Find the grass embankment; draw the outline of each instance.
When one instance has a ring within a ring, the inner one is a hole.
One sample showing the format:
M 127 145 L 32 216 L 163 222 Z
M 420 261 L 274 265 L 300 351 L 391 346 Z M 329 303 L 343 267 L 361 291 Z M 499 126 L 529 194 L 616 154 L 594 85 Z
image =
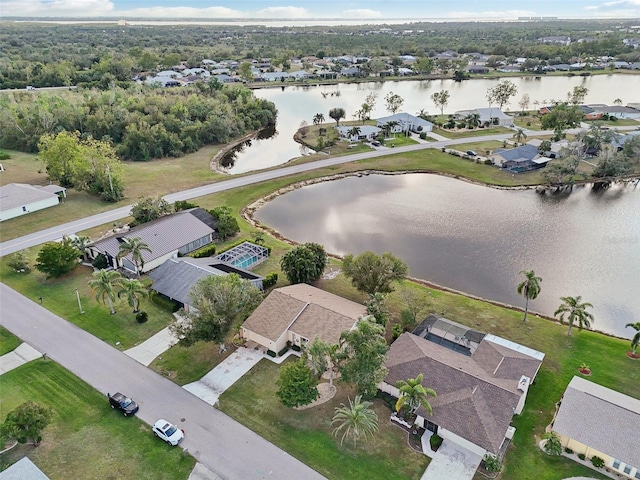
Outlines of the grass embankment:
M 380 431 L 372 438 L 355 446 L 348 440 L 341 446 L 338 438 L 333 437 L 331 423 L 335 407 L 344 402 L 348 404 L 347 396 L 354 398 L 354 391 L 344 385 L 338 385 L 338 393 L 331 401 L 310 409 L 299 411 L 284 407 L 275 394 L 279 367 L 268 360 L 262 360 L 220 397 L 220 409 L 234 419 L 250 428 L 332 480 L 346 479 L 378 479 L 383 480 L 420 478 L 428 463 L 427 457 L 412 450 L 407 446 L 407 433 L 389 422 L 390 410 L 379 400 L 374 401 L 374 408 L 379 418 Z
M 127 418 L 109 407 L 107 398 L 51 360 L 36 360 L 7 373 L 2 376 L 2 401 L 0 405 L 0 420 L 4 420 L 7 413 L 26 401 L 34 401 L 51 408 L 53 412 L 52 422 L 44 431 L 42 443 L 37 447 L 27 445 L 19 446 L 0 456 L 0 470 L 27 455 L 51 480 L 78 479 L 157 479 L 174 480 L 187 479 L 195 464 L 195 458 L 183 454 L 182 449 L 171 447 L 157 439 L 146 424 L 134 417 Z
M 119 349 L 127 349 L 145 340 L 169 324 L 173 319 L 171 313 L 162 309 L 148 298 L 140 298 L 140 309 L 148 313 L 148 322 L 141 324 L 137 322 L 131 308 L 124 298 L 115 302 L 116 314 L 110 315 L 109 306 L 97 302 L 87 283 L 91 278 L 92 268 L 78 265 L 72 272 L 59 278 L 46 279 L 44 275 L 34 269 L 30 274 L 17 273 L 6 266 L 6 257 L 0 260 L 0 275 L 4 283 L 37 303 L 41 296 L 43 307 L 64 318 L 113 346 L 120 341 Z M 80 312 L 75 290 L 78 289 L 84 314 Z M 35 249 L 28 251 L 31 259 L 35 258 Z
M 162 159 L 145 162 L 124 162 L 125 170 L 125 199 L 115 204 L 102 202 L 95 196 L 69 189 L 66 198 L 57 206 L 35 212 L 3 222 L 3 227 L 0 231 L 0 239 L 4 241 L 80 218 L 106 211 L 133 203 L 142 195 L 151 196 L 163 195 L 203 185 L 228 177 L 212 171 L 209 167 L 209 161 L 219 149 L 219 146 L 207 146 L 194 153 L 178 158 Z M 42 164 L 35 154 L 10 151 L 11 159 L 1 161 L 5 170 L 0 177 L 0 186 L 12 183 L 24 183 L 38 185 L 45 185 L 49 183 Z
M 1 356 L 14 350 L 21 344 L 21 340 L 6 329 L 0 325 L 0 356 Z

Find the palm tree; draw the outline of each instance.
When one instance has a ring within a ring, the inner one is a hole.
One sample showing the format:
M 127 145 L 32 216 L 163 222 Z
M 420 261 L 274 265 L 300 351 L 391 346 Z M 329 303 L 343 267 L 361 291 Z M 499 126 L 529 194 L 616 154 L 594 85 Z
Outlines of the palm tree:
M 535 276 L 535 272 L 533 270 L 527 271 L 523 270 L 518 273 L 524 274 L 525 278 L 517 287 L 517 293 L 525 297 L 526 301 L 525 306 L 525 311 L 523 321 L 526 321 L 527 317 L 529 300 L 534 300 L 539 294 L 541 289 L 540 284 L 542 280 L 540 277 Z
M 399 412 L 405 405 L 409 407 L 409 411 L 410 415 L 415 415 L 418 409 L 422 406 L 431 416 L 433 413 L 432 408 L 428 400 L 428 396 L 436 397 L 436 392 L 432 389 L 426 388 L 422 385 L 423 375 L 421 372 L 415 379 L 402 380 L 397 382 L 396 385 L 400 392 L 400 396 L 396 403 L 396 411 Z
M 394 130 L 394 129 L 400 125 L 400 122 L 394 120 L 386 123 L 385 125 L 388 126 L 389 132 L 389 136 Z
M 513 138 L 517 139 L 516 140 L 516 143 L 521 143 L 522 140 L 527 138 L 527 136 L 522 128 L 518 128 L 514 134 L 513 133 Z
M 325 118 L 323 114 L 322 113 L 318 113 L 314 115 L 313 119 L 313 123 L 314 125 L 318 125 L 324 123 Z
M 631 341 L 632 355 L 636 356 L 636 352 L 638 347 L 640 343 L 640 322 L 637 322 L 633 323 L 629 323 L 625 325 L 625 329 L 626 328 L 630 327 L 636 330 L 636 334 L 634 336 Z
M 335 407 L 335 414 L 332 420 L 332 425 L 337 423 L 339 425 L 332 432 L 336 437 L 342 430 L 341 445 L 347 436 L 352 437 L 355 445 L 358 440 L 371 436 L 378 431 L 378 418 L 376 413 L 370 407 L 373 403 L 366 401 L 361 401 L 361 396 L 357 395 L 353 403 L 349 397 L 349 407 L 342 403 L 340 407 Z
M 93 279 L 87 283 L 96 295 L 96 301 L 105 303 L 105 298 L 110 308 L 110 312 L 112 315 L 116 313 L 113 304 L 115 300 L 115 293 L 114 288 L 120 285 L 122 281 L 122 277 L 120 273 L 114 270 L 107 271 L 103 269 L 92 273 Z
M 122 295 L 126 295 L 128 304 L 133 308 L 133 313 L 137 313 L 139 310 L 139 299 L 138 295 L 145 297 L 148 295 L 148 291 L 139 280 L 131 279 L 122 279 L 119 285 L 120 289 L 117 293 L 119 299 Z
M 329 382 L 330 386 L 333 386 L 333 371 L 335 362 L 335 358 L 338 350 L 338 345 L 332 345 L 323 341 L 316 337 L 307 349 L 306 351 L 311 368 L 319 378 L 325 371 L 329 370 Z
M 554 312 L 554 316 L 558 316 L 560 313 L 560 320 L 563 325 L 566 314 L 569 326 L 567 335 L 571 337 L 572 327 L 576 319 L 578 322 L 578 327 L 580 330 L 584 327 L 589 328 L 594 319 L 593 315 L 585 310 L 589 307 L 593 307 L 593 305 L 587 302 L 581 303 L 581 296 L 575 297 L 561 297 L 563 304 Z
M 469 129 L 473 129 L 479 126 L 481 122 L 480 121 L 480 115 L 476 113 L 472 113 L 474 114 L 470 114 L 465 117 L 465 123 L 467 124 L 467 128 Z
M 130 254 L 133 262 L 136 268 L 136 272 L 139 278 L 140 276 L 140 269 L 144 268 L 144 261 L 142 253 L 144 251 L 151 253 L 152 251 L 148 244 L 143 241 L 140 237 L 135 237 L 133 238 L 123 238 L 122 242 L 119 246 L 118 258 L 123 258 Z
M 354 137 L 358 138 L 361 132 L 361 128 L 357 126 L 355 126 L 353 127 L 347 131 L 347 134 L 350 140 Z

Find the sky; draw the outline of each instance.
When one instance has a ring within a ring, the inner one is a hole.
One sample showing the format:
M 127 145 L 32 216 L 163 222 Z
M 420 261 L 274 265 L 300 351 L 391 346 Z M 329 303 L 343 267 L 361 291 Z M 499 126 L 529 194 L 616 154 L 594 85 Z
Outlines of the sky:
M 640 0 L 448 0 L 220 0 L 0 0 L 0 19 L 16 16 L 23 17 L 104 17 L 125 18 L 130 17 L 169 20 L 179 18 L 208 19 L 291 19 L 326 18 L 352 20 L 380 20 L 397 18 L 426 19 L 475 20 L 514 19 L 521 16 L 554 16 L 562 18 L 638 18 L 640 23 Z

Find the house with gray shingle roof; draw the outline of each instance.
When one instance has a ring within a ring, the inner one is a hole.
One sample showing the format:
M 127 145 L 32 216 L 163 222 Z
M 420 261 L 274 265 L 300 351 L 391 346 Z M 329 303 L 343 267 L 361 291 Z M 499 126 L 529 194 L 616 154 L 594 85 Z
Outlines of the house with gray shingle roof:
M 461 119 L 466 117 L 471 114 L 477 114 L 481 123 L 488 125 L 494 125 L 509 126 L 514 124 L 514 118 L 506 114 L 498 107 L 491 107 L 489 108 L 480 108 L 469 110 L 463 110 L 455 112 L 456 117 Z
M 0 187 L 0 222 L 53 206 L 58 205 L 60 197 L 66 197 L 66 188 L 55 185 L 40 186 L 17 183 L 12 183 Z
M 248 281 L 261 290 L 263 277 L 244 269 L 239 268 L 225 262 L 211 258 L 198 258 L 182 257 L 180 258 L 171 258 L 149 273 L 149 277 L 154 281 L 151 289 L 167 297 L 180 303 L 188 312 L 191 302 L 190 293 L 192 288 L 199 280 L 211 276 L 225 276 L 233 273 Z
M 436 319 L 439 321 L 425 328 L 418 327 L 414 333 L 404 333 L 390 346 L 385 364 L 388 374 L 382 383 L 378 385 L 381 390 L 395 397 L 399 397 L 399 391 L 395 386 L 398 381 L 415 378 L 420 374 L 424 375 L 423 386 L 436 390 L 437 396 L 429 400 L 433 410 L 433 416 L 421 407 L 417 412 L 416 424 L 481 456 L 487 453 L 496 455 L 516 430 L 511 425 L 512 416 L 522 412 L 529 387 L 535 378 L 544 357 L 542 353 L 496 336 L 480 334 L 444 319 Z M 452 328 L 458 333 L 450 339 L 446 338 L 441 332 Z M 453 326 L 439 329 L 433 327 L 449 322 Z M 465 337 L 466 331 L 470 332 L 469 338 Z
M 367 315 L 365 306 L 307 284 L 298 284 L 274 289 L 241 326 L 241 337 L 255 342 L 274 352 L 280 352 L 289 342 L 293 345 L 303 346 L 318 338 L 330 344 L 337 344 L 342 332 L 351 330 L 359 319 Z
M 564 393 L 552 424 L 552 431 L 558 435 L 563 446 L 572 450 L 577 454 L 584 454 L 588 459 L 597 456 L 604 460 L 605 465 L 623 478 L 640 479 L 640 450 L 636 441 L 640 428 L 640 400 L 631 397 L 589 381 L 580 377 L 574 376 Z
M 432 131 L 433 127 L 433 123 L 411 114 L 409 113 L 404 112 L 398 113 L 389 116 L 378 118 L 376 121 L 376 127 L 383 128 L 388 122 L 398 122 L 391 130 L 394 133 L 405 132 L 408 130 L 415 133 L 428 132 Z
M 108 265 L 114 268 L 123 268 L 134 273 L 138 273 L 136 267 L 130 255 L 118 259 L 119 248 L 124 239 L 141 238 L 150 248 L 152 252 L 142 251 L 144 266 L 140 268 L 140 273 L 147 272 L 159 266 L 167 260 L 180 255 L 185 255 L 212 242 L 216 236 L 217 221 L 205 210 L 201 208 L 193 208 L 168 215 L 132 228 L 125 232 L 117 233 L 87 245 L 86 254 L 90 260 L 95 260 L 101 253 L 106 259 Z
M 538 146 L 530 144 L 526 144 L 511 149 L 503 148 L 496 149 L 488 158 L 496 165 L 500 167 L 516 173 L 538 169 L 546 166 L 550 158 L 540 155 Z

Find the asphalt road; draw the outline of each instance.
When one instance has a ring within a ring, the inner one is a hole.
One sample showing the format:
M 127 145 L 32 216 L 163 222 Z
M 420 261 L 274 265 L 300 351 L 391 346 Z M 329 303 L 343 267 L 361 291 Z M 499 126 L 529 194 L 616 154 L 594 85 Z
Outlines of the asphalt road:
M 425 143 L 395 148 L 383 148 L 373 151 L 337 157 L 260 172 L 240 177 L 235 177 L 222 181 L 167 195 L 163 197 L 170 203 L 180 200 L 188 200 L 231 189 L 335 165 L 401 153 L 474 142 L 493 140 L 501 141 L 512 137 L 512 133 L 502 134 Z M 57 240 L 66 234 L 73 234 L 83 230 L 108 223 L 114 222 L 129 215 L 132 205 L 129 205 L 81 219 L 0 243 L 0 257 L 27 248 L 49 241 Z
M 106 393 L 120 391 L 132 397 L 141 406 L 137 416 L 150 425 L 160 418 L 167 419 L 186 431 L 182 446 L 199 461 L 223 479 L 244 480 L 272 479 L 276 480 L 319 480 L 325 478 L 298 460 L 167 379 L 140 364 L 126 355 L 74 325 L 57 316 L 3 284 L 0 284 L 0 298 L 2 309 L 0 324 L 104 394 L 107 403 Z

